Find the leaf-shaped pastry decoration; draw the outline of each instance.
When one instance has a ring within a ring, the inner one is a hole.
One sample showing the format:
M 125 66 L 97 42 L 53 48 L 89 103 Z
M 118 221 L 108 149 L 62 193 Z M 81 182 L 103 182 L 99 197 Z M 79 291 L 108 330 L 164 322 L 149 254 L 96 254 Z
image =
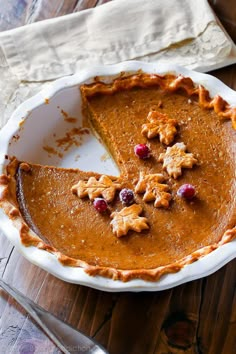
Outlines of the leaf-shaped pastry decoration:
M 194 164 L 198 162 L 197 160 L 192 153 L 186 153 L 186 146 L 182 141 L 181 143 L 177 143 L 171 147 L 168 147 L 165 153 L 160 154 L 159 159 L 160 162 L 163 162 L 163 169 L 166 170 L 169 175 L 175 179 L 177 179 L 182 173 L 182 168 L 192 168 Z
M 157 208 L 160 207 L 168 208 L 169 206 L 169 202 L 171 199 L 171 194 L 167 191 L 169 191 L 169 186 L 166 184 L 162 183 L 160 183 L 164 181 L 164 176 L 161 174 L 151 174 L 145 175 L 145 174 L 141 172 L 139 180 L 135 188 L 135 192 L 138 193 L 144 193 L 143 200 L 146 202 L 155 201 L 153 206 Z
M 121 184 L 117 181 L 119 180 L 114 181 L 107 176 L 106 175 L 102 175 L 98 180 L 94 177 L 93 176 L 88 179 L 88 181 L 80 180 L 77 184 L 72 187 L 72 192 L 78 195 L 79 198 L 83 198 L 88 196 L 90 200 L 93 200 L 98 197 L 102 196 L 107 202 L 111 202 L 114 198 L 116 191 L 117 190 L 121 189 Z
M 150 139 L 155 137 L 159 135 L 160 142 L 165 144 L 168 145 L 173 141 L 177 131 L 176 127 L 178 124 L 177 120 L 169 118 L 167 114 L 164 114 L 157 111 L 150 111 L 147 117 L 148 123 L 142 125 L 142 134 L 146 136 Z
M 140 232 L 145 229 L 149 229 L 147 218 L 138 216 L 140 215 L 142 211 L 142 207 L 138 204 L 134 204 L 128 207 L 125 207 L 120 211 L 113 212 L 111 215 L 112 220 L 111 223 L 113 231 L 114 234 L 118 237 L 125 236 L 128 232 L 130 230 L 137 231 L 135 232 Z

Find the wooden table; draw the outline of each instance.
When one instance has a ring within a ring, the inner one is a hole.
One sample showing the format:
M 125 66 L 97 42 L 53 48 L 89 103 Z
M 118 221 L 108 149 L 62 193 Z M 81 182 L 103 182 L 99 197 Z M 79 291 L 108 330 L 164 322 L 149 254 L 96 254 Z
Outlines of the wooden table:
M 167 354 L 177 353 L 226 354 L 236 354 L 236 260 L 232 261 L 216 273 L 208 277 L 179 286 L 173 289 L 160 292 L 146 293 L 108 293 L 63 282 L 28 262 L 16 251 L 5 237 L 1 235 L 0 258 L 0 274 L 4 279 L 43 307 L 95 339 L 108 349 L 111 354 L 146 354 L 150 353 Z M 33 322 L 16 302 L 10 298 L 4 291 L 0 290 L 0 353 L 54 353 L 59 352 L 46 336 Z M 52 1 L 44 0 L 0 0 L 0 27 L 1 31 L 36 21 L 58 16 L 100 5 L 108 1 L 84 0 L 56 0 Z M 236 42 L 236 10 L 235 1 L 213 0 L 210 2 L 230 35 Z M 236 90 L 236 65 L 211 73 L 223 81 L 229 86 Z

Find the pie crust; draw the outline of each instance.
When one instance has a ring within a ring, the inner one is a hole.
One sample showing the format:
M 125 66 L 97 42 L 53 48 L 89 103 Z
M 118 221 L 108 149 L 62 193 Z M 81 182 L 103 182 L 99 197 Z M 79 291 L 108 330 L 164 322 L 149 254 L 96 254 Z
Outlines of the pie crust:
M 171 74 L 161 75 L 138 72 L 134 75 L 121 74 L 119 78 L 108 84 L 96 78 L 92 84 L 87 84 L 80 87 L 83 103 L 83 112 L 107 146 L 120 169 L 120 177 L 107 176 L 122 188 L 132 188 L 135 192 L 135 203 L 143 208 L 141 216 L 147 219 L 149 227 L 137 232 L 131 229 L 119 239 L 112 231 L 110 214 L 102 215 L 96 212 L 88 196 L 78 196 L 73 191 L 73 187 L 80 181 L 87 181 L 92 177 L 99 181 L 101 175 L 91 172 L 37 165 L 11 158 L 6 174 L 0 177 L 1 206 L 19 231 L 22 244 L 26 246 L 34 246 L 54 254 L 63 265 L 83 268 L 86 273 L 92 276 L 98 275 L 125 282 L 137 278 L 150 281 L 156 281 L 165 274 L 178 272 L 186 265 L 194 262 L 235 238 L 236 234 L 236 225 L 235 202 L 236 198 L 235 176 L 236 108 L 232 107 L 220 96 L 210 97 L 208 90 L 200 85 L 195 85 L 190 78 Z M 172 198 L 169 205 L 164 208 L 155 206 L 153 201 L 145 200 L 143 192 L 139 193 L 137 186 L 139 178 L 153 174 L 163 174 Z M 156 111 L 178 121 L 177 131 L 169 147 L 159 140 L 159 135 L 149 138 L 143 134 L 143 125 L 148 124 L 148 113 Z M 164 154 L 175 144 L 185 144 L 187 154 L 193 154 L 194 164 L 182 169 L 180 173 L 171 175 L 162 163 Z M 177 197 L 177 190 L 183 183 L 192 183 L 197 189 L 196 198 L 190 202 Z M 132 147 L 137 143 L 146 143 L 151 147 L 152 155 L 150 159 L 143 161 L 134 156 Z M 117 195 L 108 202 L 111 216 L 123 209 L 122 203 L 118 200 Z M 51 211 L 65 214 L 67 231 L 61 232 L 64 222 L 54 219 Z M 79 228 L 84 231 L 66 238 L 70 228 Z M 86 223 L 80 219 L 79 212 L 88 216 Z M 50 204 L 52 191 L 58 197 Z M 47 209 L 44 215 L 39 211 L 40 206 Z M 44 226 L 52 222 L 51 231 Z M 43 198 L 33 200 L 34 194 Z M 78 248 L 83 249 L 81 257 Z M 57 210 L 59 203 L 63 208 Z M 93 226 L 88 226 L 88 219 Z M 72 211 L 78 216 L 75 218 Z M 76 207 L 80 210 L 77 214 Z

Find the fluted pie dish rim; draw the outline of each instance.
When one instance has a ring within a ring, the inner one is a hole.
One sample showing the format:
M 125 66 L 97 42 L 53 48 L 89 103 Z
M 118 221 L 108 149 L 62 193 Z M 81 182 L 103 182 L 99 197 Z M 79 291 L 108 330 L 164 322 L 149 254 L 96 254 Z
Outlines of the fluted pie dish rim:
M 154 291 L 167 289 L 192 280 L 204 277 L 216 271 L 234 258 L 236 249 L 236 240 L 233 240 L 235 232 L 234 229 L 225 232 L 224 236 L 217 244 L 206 246 L 204 250 L 197 250 L 193 256 L 180 261 L 182 267 L 176 267 L 177 271 L 173 270 L 174 266 L 170 272 L 164 271 L 162 276 L 153 278 L 151 282 L 148 278 L 142 279 L 117 276 L 117 272 L 111 272 L 111 277 L 107 277 L 104 271 L 99 272 L 89 275 L 85 272 L 81 262 L 79 267 L 74 262 L 67 259 L 55 249 L 51 247 L 45 247 L 43 242 L 32 242 L 35 246 L 23 244 L 20 237 L 22 226 L 18 217 L 14 216 L 15 210 L 13 206 L 11 208 L 2 202 L 3 211 L 1 210 L 0 220 L 1 220 L 0 226 L 3 232 L 22 254 L 31 262 L 42 268 L 61 279 L 70 282 L 89 286 L 98 289 L 108 291 Z M 160 75 L 171 74 L 180 75 L 191 78 L 196 85 L 203 85 L 210 93 L 211 97 L 215 97 L 218 94 L 232 106 L 236 106 L 236 93 L 219 80 L 209 75 L 191 71 L 182 67 L 153 63 L 131 62 L 120 63 L 120 64 L 103 67 L 92 68 L 91 70 L 85 70 L 78 74 L 57 80 L 48 87 L 35 96 L 25 102 L 15 111 L 7 124 L 0 133 L 0 139 L 3 142 L 0 149 L 0 159 L 1 174 L 6 173 L 6 165 L 10 161 L 6 159 L 6 154 L 9 159 L 9 143 L 12 142 L 12 137 L 17 135 L 22 118 L 30 111 L 31 118 L 37 110 L 44 106 L 46 101 L 55 105 L 58 104 L 57 100 L 58 94 L 67 89 L 77 90 L 82 83 L 89 82 L 95 77 L 100 76 L 117 76 L 125 72 L 132 73 L 141 72 Z M 1 182 L 1 194 L 4 194 L 4 183 L 7 184 L 7 180 L 2 177 Z M 12 222 L 12 217 L 17 219 L 14 226 Z M 236 123 L 232 119 L 232 124 Z

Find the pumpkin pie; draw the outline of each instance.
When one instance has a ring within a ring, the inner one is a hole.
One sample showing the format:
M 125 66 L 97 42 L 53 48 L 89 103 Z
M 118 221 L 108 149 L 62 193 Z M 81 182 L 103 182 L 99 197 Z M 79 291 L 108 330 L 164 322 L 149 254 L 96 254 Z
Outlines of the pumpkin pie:
M 68 169 L 29 163 L 12 158 L 7 168 L 7 174 L 1 176 L 0 181 L 2 188 L 1 205 L 20 232 L 21 241 L 25 246 L 33 245 L 56 255 L 62 264 L 83 268 L 85 272 L 92 276 L 98 275 L 124 281 L 139 278 L 151 281 L 157 281 L 163 274 L 177 272 L 187 264 L 194 262 L 234 238 L 236 234 L 236 215 L 235 211 L 236 197 L 235 173 L 236 167 L 236 108 L 232 108 L 221 96 L 210 97 L 209 93 L 204 87 L 194 84 L 190 78 L 170 74 L 162 75 L 139 73 L 131 75 L 122 75 L 110 83 L 106 83 L 96 78 L 94 82 L 80 86 L 83 103 L 83 113 L 109 150 L 120 171 L 119 177 L 99 174 L 92 171 L 86 172 L 76 169 Z

